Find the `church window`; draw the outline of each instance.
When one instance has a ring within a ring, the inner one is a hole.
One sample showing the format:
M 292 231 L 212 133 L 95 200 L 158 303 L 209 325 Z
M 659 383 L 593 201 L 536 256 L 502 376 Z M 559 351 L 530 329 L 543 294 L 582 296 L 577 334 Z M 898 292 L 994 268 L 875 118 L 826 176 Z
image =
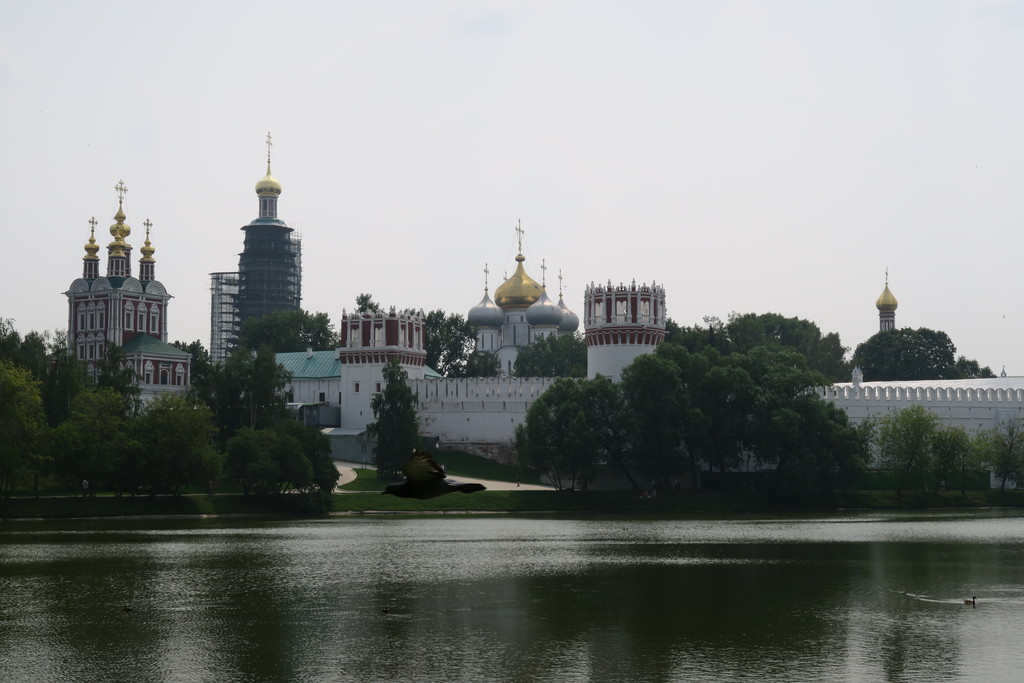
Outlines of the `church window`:
M 604 302 L 600 300 L 595 300 L 594 303 L 593 315 L 595 323 L 600 324 L 603 320 L 603 310 Z
M 140 333 L 145 331 L 146 315 L 146 310 L 145 305 L 140 305 L 138 312 L 138 320 L 137 329 Z
M 124 325 L 125 329 L 129 331 L 133 330 L 134 307 L 130 302 L 125 306 Z
M 175 385 L 182 386 L 184 385 L 184 369 L 181 365 L 177 365 L 175 372 Z
M 159 310 L 155 307 L 153 307 L 150 314 L 150 332 L 154 334 L 159 334 Z
M 651 302 L 646 300 L 640 302 L 640 322 L 645 323 L 651 323 Z
M 354 385 L 354 393 L 359 393 L 360 388 L 360 384 L 357 382 L 355 382 Z
M 374 327 L 374 335 L 373 344 L 375 347 L 383 345 L 383 329 L 380 327 Z
M 319 402 L 323 403 L 326 402 L 326 396 L 325 392 L 319 392 Z
M 89 322 L 89 328 L 91 329 L 95 329 L 95 313 L 91 312 L 90 312 L 88 316 Z
M 152 363 L 147 361 L 145 365 L 145 383 L 149 384 L 153 384 L 153 367 Z
M 380 393 L 381 391 L 381 383 L 377 382 L 375 386 L 375 392 Z
M 79 342 L 78 347 L 78 354 L 77 354 L 79 359 L 85 359 L 85 345 Z
M 104 311 L 100 310 L 97 315 L 98 321 L 98 326 L 101 330 L 105 327 L 104 322 Z
M 160 371 L 160 385 L 167 385 L 169 380 L 168 373 L 167 369 L 162 367 Z
M 78 312 L 78 329 L 85 329 L 86 315 L 84 310 L 84 306 L 80 305 Z

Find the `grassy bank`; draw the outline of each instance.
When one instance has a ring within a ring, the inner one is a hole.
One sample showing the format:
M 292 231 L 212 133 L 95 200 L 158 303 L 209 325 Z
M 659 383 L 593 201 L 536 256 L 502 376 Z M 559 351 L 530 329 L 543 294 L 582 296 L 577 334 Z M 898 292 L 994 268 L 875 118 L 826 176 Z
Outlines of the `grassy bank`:
M 471 494 L 453 494 L 426 501 L 404 499 L 382 495 L 378 491 L 336 494 L 333 498 L 334 513 L 397 514 L 464 513 L 554 513 L 699 514 L 759 513 L 847 509 L 904 510 L 941 508 L 1024 507 L 1024 491 L 968 491 L 967 496 L 949 492 L 911 492 L 898 496 L 893 491 L 849 492 L 837 494 L 830 505 L 810 507 L 783 503 L 764 494 L 745 492 L 690 492 L 674 495 L 662 495 L 653 501 L 626 492 L 487 491 Z M 291 515 L 309 514 L 297 496 L 194 495 L 190 496 L 63 498 L 13 498 L 0 501 L 0 518 L 67 518 L 160 515 L 239 515 L 246 514 Z

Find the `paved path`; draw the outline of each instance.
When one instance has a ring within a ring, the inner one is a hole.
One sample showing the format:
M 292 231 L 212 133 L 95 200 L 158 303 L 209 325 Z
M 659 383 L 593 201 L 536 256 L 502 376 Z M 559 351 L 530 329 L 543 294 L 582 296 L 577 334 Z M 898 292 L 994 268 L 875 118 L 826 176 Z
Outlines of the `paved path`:
M 481 483 L 490 490 L 524 490 L 528 491 L 547 490 L 555 490 L 550 486 L 524 484 L 518 485 L 514 482 L 499 481 L 457 476 L 458 481 L 469 483 Z M 366 464 L 341 461 L 334 461 L 341 476 L 338 483 L 339 487 L 352 481 L 357 477 L 354 468 L 364 468 L 373 467 Z

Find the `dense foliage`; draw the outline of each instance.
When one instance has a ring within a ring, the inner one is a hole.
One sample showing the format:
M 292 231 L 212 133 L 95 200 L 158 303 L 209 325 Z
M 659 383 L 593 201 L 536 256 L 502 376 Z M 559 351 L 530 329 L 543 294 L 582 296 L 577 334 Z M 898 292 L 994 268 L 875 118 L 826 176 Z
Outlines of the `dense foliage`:
M 395 361 L 391 361 L 384 368 L 383 373 L 385 385 L 383 391 L 375 395 L 370 402 L 375 421 L 368 426 L 368 433 L 376 439 L 375 461 L 378 472 L 385 473 L 397 473 L 418 442 L 418 426 L 416 416 L 416 399 L 407 383 L 408 373 Z
M 960 379 L 984 377 L 995 377 L 990 368 L 980 367 L 978 363 L 963 356 L 956 357 L 956 347 L 945 332 L 922 328 L 914 329 L 902 328 L 877 333 L 856 348 L 852 362 L 864 372 L 864 381 L 878 381 Z
M 587 373 L 587 349 L 583 337 L 577 333 L 562 335 L 552 335 L 538 339 L 518 352 L 513 369 L 513 375 L 520 377 L 585 377 Z

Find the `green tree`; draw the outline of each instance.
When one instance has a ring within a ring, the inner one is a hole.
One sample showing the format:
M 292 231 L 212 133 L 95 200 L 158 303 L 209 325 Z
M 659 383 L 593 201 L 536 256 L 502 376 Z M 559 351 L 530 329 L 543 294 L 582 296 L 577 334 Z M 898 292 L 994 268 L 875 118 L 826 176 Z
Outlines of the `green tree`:
M 514 374 L 519 377 L 570 377 L 581 378 L 587 376 L 587 348 L 582 336 L 577 333 L 562 335 L 552 335 L 538 339 L 518 352 L 513 369 Z
M 211 405 L 212 390 L 211 386 L 214 367 L 211 355 L 199 339 L 189 343 L 175 341 L 172 345 L 181 350 L 188 352 L 190 356 L 190 382 L 189 393 L 207 405 Z
M 862 369 L 866 381 L 890 381 L 956 379 L 961 376 L 956 366 L 956 348 L 946 333 L 925 328 L 914 329 L 902 328 L 877 333 L 857 347 L 854 353 L 852 363 Z
M 54 429 L 51 445 L 56 475 L 68 487 L 76 491 L 82 480 L 88 480 L 90 493 L 103 488 L 114 488 L 121 478 L 115 476 L 117 463 L 130 462 L 137 457 L 137 444 L 129 433 L 129 404 L 127 398 L 111 387 L 94 387 L 81 392 L 73 399 L 69 418 Z
M 912 478 L 918 478 L 925 487 L 925 477 L 933 468 L 933 441 L 938 428 L 938 418 L 922 406 L 915 405 L 884 416 L 879 423 L 877 441 L 879 466 L 893 472 L 897 478 L 897 494 L 899 495 Z
M 138 383 L 138 375 L 127 359 L 125 352 L 121 347 L 115 344 L 108 344 L 104 354 L 97 364 L 96 385 L 102 388 L 110 388 L 123 397 L 127 414 L 134 415 L 138 413 L 142 406 L 141 397 L 141 390 Z
M 255 492 L 261 493 L 271 490 L 276 484 L 278 472 L 277 465 L 272 456 L 273 445 L 276 435 L 269 429 L 256 430 L 246 427 L 241 427 L 227 440 L 224 467 L 224 475 L 241 484 L 245 495 Z
M 579 380 L 580 396 L 588 432 L 588 437 L 592 441 L 597 463 L 605 463 L 628 481 L 635 492 L 640 493 L 640 487 L 632 471 L 632 448 L 636 438 L 636 426 L 634 416 L 627 408 L 620 385 L 603 376 L 599 375 L 591 380 Z
M 310 313 L 303 310 L 275 311 L 274 312 L 246 321 L 239 334 L 239 346 L 251 349 L 268 347 L 275 353 L 306 351 L 307 347 L 316 350 L 332 350 L 337 347 L 339 340 L 328 315 L 324 313 Z
M 806 360 L 807 367 L 821 373 L 833 381 L 846 381 L 850 375 L 850 365 L 845 360 L 845 354 L 849 349 L 843 346 L 837 333 L 823 334 L 815 323 L 795 317 L 786 317 L 775 313 L 734 315 L 730 315 L 727 331 L 735 352 L 747 353 L 755 347 L 786 348 L 799 352 Z
M 527 467 L 540 471 L 557 490 L 572 490 L 585 487 L 595 473 L 598 444 L 584 405 L 585 401 L 580 379 L 559 378 L 530 405 L 523 424 L 516 429 L 516 443 L 521 462 Z
M 932 446 L 935 469 L 939 480 L 948 482 L 954 474 L 958 476 L 961 483 L 961 493 L 966 494 L 966 487 L 967 475 L 973 464 L 975 450 L 972 437 L 962 426 L 939 428 L 933 437 Z
M 623 370 L 621 380 L 622 393 L 635 422 L 636 432 L 632 460 L 639 471 L 651 479 L 662 480 L 674 478 L 679 474 L 683 464 L 682 460 L 685 419 L 689 411 L 689 398 L 682 383 L 680 368 L 672 361 L 659 355 L 643 354 Z
M 367 293 L 361 293 L 356 298 L 356 313 L 374 313 L 379 314 L 383 312 L 382 308 L 378 303 L 374 301 L 371 295 Z
M 55 335 L 50 348 L 50 364 L 43 380 L 42 396 L 48 423 L 51 427 L 55 427 L 70 417 L 72 403 L 74 398 L 94 384 L 88 373 L 87 367 L 68 346 L 65 333 L 60 332 Z
M 212 444 L 215 432 L 212 413 L 207 406 L 184 394 L 166 393 L 158 396 L 146 405 L 144 412 L 136 419 L 134 427 L 138 441 L 144 444 L 140 468 L 141 484 L 149 488 L 151 492 L 169 491 L 178 496 L 183 487 L 191 485 L 205 488 L 206 484 L 217 477 L 221 468 L 221 457 Z
M 426 315 L 424 323 L 425 333 L 424 346 L 427 353 L 426 365 L 447 377 L 463 377 L 468 376 L 469 363 L 474 354 L 476 328 L 458 314 L 446 314 L 441 310 L 434 310 Z
M 376 439 L 375 456 L 377 471 L 383 473 L 397 473 L 418 442 L 418 430 L 416 408 L 416 399 L 408 385 L 408 373 L 393 359 L 383 368 L 384 390 L 374 395 L 370 402 L 375 422 L 367 426 L 368 435 Z
M 1000 491 L 1004 490 L 1008 479 L 1018 483 L 1024 482 L 1024 423 L 1021 418 L 1008 418 L 1003 420 L 995 427 L 981 435 L 982 442 L 981 453 L 982 463 L 990 469 L 996 478 L 1000 479 Z
M 14 484 L 19 478 L 38 471 L 41 463 L 41 441 L 44 434 L 45 422 L 39 383 L 28 369 L 16 366 L 11 360 L 0 359 L 0 495 L 5 496 L 9 495 Z
M 290 376 L 276 360 L 275 354 L 267 347 L 262 347 L 257 351 L 241 348 L 234 352 L 224 363 L 213 366 L 211 370 L 208 400 L 218 432 L 218 443 L 223 444 L 242 427 L 253 429 L 268 428 L 285 416 L 284 388 Z
M 500 375 L 500 362 L 495 354 L 488 352 L 474 352 L 468 357 L 465 369 L 465 377 L 496 377 Z

